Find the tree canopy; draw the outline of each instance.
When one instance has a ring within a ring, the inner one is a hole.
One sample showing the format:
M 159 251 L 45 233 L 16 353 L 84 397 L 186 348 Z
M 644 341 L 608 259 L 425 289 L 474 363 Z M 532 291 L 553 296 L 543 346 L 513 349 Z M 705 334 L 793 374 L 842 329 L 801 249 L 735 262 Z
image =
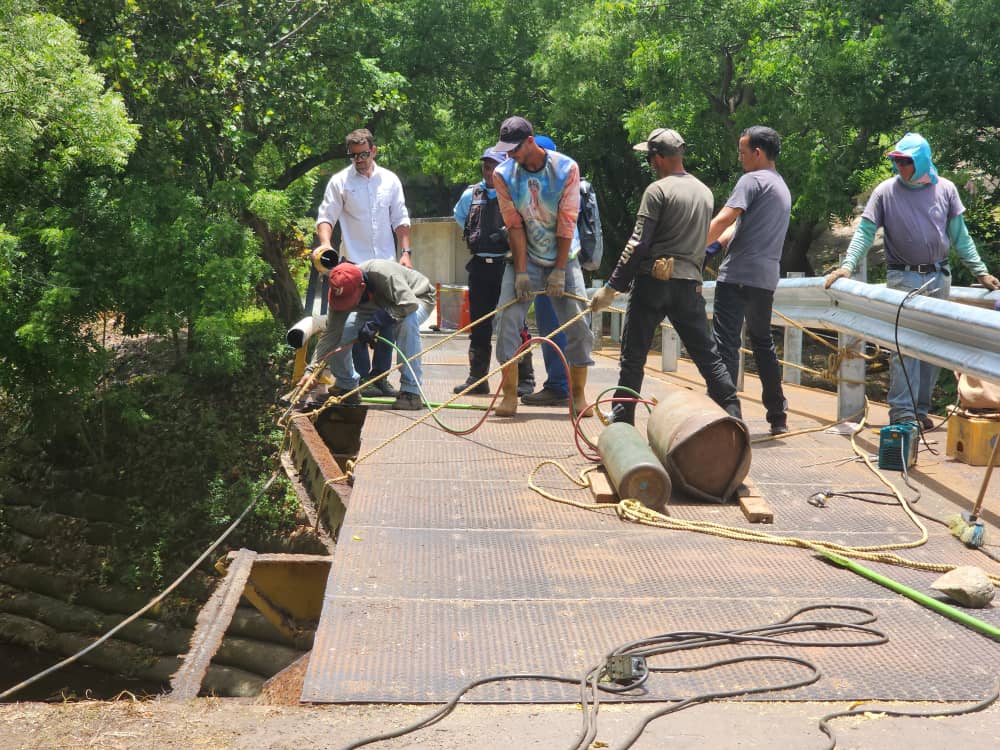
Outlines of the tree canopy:
M 55 393 L 80 403 L 92 393 L 106 364 L 94 320 L 114 320 L 124 333 L 171 334 L 192 371 L 206 377 L 235 373 L 241 364 L 241 326 L 247 310 L 259 306 L 284 325 L 301 314 L 295 274 L 311 234 L 318 189 L 341 162 L 343 136 L 354 127 L 375 131 L 382 162 L 401 174 L 415 215 L 448 210 L 461 187 L 477 177 L 477 157 L 506 115 L 523 113 L 579 162 L 598 190 L 611 264 L 628 233 L 648 173 L 630 147 L 656 126 L 675 127 L 689 142 L 688 166 L 723 198 L 737 177 L 736 142 L 741 129 L 756 122 L 773 126 L 785 137 L 779 165 L 794 195 L 793 220 L 786 245 L 785 270 L 813 270 L 808 249 L 832 220 L 850 217 L 856 198 L 888 173 L 883 155 L 891 142 L 912 129 L 929 136 L 939 165 L 979 190 L 967 194 L 970 224 L 990 265 L 1000 260 L 996 200 L 990 176 L 1000 174 L 1000 0 L 631 0 L 582 2 L 474 0 L 240 0 L 212 3 L 183 0 L 0 0 L 0 389 L 41 405 Z

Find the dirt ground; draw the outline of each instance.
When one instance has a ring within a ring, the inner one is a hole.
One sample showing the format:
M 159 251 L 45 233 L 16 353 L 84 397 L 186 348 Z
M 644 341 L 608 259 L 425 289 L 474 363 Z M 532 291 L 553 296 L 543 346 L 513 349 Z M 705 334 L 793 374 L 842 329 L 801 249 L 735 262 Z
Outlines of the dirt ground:
M 430 714 L 432 706 L 264 706 L 238 700 L 205 698 L 187 702 L 119 700 L 115 702 L 86 702 L 58 705 L 28 703 L 0 706 L 0 746 L 6 750 L 45 750 L 95 748 L 110 750 L 141 748 L 160 750 L 335 750 L 361 738 L 402 727 Z M 852 707 L 846 704 L 730 702 L 706 704 L 652 722 L 634 748 L 774 750 L 778 748 L 813 750 L 829 747 L 829 742 L 816 726 L 819 718 L 829 712 Z M 567 705 L 465 705 L 439 723 L 412 735 L 372 745 L 381 748 L 429 748 L 448 750 L 570 747 L 580 727 L 580 707 Z M 1000 746 L 1000 709 L 995 706 L 986 711 L 956 718 L 914 719 L 879 716 L 841 718 L 833 724 L 842 750 L 928 750 L 954 746 L 967 750 L 994 750 Z M 598 741 L 591 746 L 616 748 L 643 719 L 664 704 L 602 706 L 598 721 Z M 924 711 L 947 708 L 942 704 L 909 706 Z

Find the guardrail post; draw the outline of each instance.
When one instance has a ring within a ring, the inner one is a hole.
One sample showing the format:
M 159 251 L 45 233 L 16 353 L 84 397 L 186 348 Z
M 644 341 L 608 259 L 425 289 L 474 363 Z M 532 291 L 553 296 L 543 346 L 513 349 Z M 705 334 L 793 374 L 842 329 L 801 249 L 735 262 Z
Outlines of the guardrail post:
M 677 372 L 678 360 L 680 352 L 680 341 L 675 329 L 671 326 L 661 322 L 660 326 L 661 336 L 661 372 Z
M 614 343 L 619 343 L 621 339 L 622 323 L 623 315 L 618 313 L 613 313 L 610 322 L 610 340 Z
M 595 314 L 591 314 L 590 326 L 594 339 L 593 346 L 594 350 L 603 348 L 603 327 L 605 311 L 604 311 Z M 603 281 L 596 278 L 592 280 L 592 286 L 587 291 L 588 298 L 592 298 L 597 289 L 603 287 Z
M 785 362 L 802 365 L 802 329 L 785 323 L 784 330 L 784 340 L 782 357 Z M 801 383 L 801 369 L 785 364 L 782 371 L 783 382 L 797 385 Z M 800 278 L 805 276 L 804 272 L 789 272 L 787 278 Z
M 864 409 L 866 393 L 865 385 L 866 371 L 866 362 L 862 357 L 850 357 L 850 353 L 861 353 L 864 345 L 864 339 L 841 332 L 838 336 L 838 346 L 846 354 L 841 360 L 838 372 L 837 395 L 837 419 L 844 420 L 856 415 Z M 867 283 L 867 255 L 861 261 L 851 279 Z

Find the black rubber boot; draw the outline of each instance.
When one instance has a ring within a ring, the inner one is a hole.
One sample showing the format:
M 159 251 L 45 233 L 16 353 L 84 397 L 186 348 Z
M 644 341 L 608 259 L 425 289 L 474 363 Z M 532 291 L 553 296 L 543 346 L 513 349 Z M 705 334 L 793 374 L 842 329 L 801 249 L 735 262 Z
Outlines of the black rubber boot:
M 470 347 L 469 353 L 470 373 L 465 382 L 453 388 L 453 393 L 460 393 L 488 373 L 492 352 L 492 347 L 487 347 L 480 349 Z M 484 381 L 469 392 L 470 395 L 489 395 L 490 391 L 488 381 Z
M 532 356 L 530 353 L 522 357 L 518 362 L 518 380 L 517 393 L 519 397 L 524 396 L 533 392 L 535 387 L 534 373 L 532 361 Z

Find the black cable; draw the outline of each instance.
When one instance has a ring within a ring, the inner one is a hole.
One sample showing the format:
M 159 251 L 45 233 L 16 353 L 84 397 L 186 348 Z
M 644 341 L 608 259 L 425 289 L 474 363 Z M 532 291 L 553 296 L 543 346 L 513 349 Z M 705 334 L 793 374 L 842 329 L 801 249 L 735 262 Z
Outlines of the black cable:
M 964 715 L 977 712 L 985 709 L 992 705 L 1000 696 L 1000 679 L 997 679 L 989 696 L 976 704 L 970 706 L 934 712 L 903 711 L 899 710 L 867 707 L 832 713 L 826 715 L 821 718 L 818 725 L 821 731 L 831 740 L 824 750 L 834 750 L 837 746 L 836 735 L 828 723 L 834 719 L 851 716 L 861 716 L 871 713 L 876 713 L 880 716 L 916 718 L 935 718 Z
M 819 669 L 809 661 L 798 657 L 777 655 L 752 655 L 725 659 L 697 666 L 646 667 L 636 679 L 623 685 L 599 682 L 607 677 L 608 657 L 615 655 L 629 655 L 647 658 L 672 652 L 721 645 L 756 643 L 797 647 L 856 647 L 885 644 L 889 639 L 885 633 L 866 626 L 877 620 L 876 614 L 865 608 L 851 605 L 829 605 L 823 604 L 800 608 L 785 618 L 772 624 L 729 631 L 679 631 L 633 641 L 616 648 L 599 664 L 591 668 L 580 678 L 541 674 L 511 674 L 491 676 L 472 681 L 461 688 L 449 702 L 427 717 L 400 729 L 361 739 L 345 746 L 340 750 L 350 750 L 408 734 L 433 725 L 451 713 L 464 695 L 475 687 L 493 682 L 513 680 L 539 680 L 581 685 L 582 727 L 571 745 L 572 750 L 586 750 L 596 737 L 601 691 L 618 694 L 634 690 L 644 684 L 651 673 L 686 672 L 754 661 L 781 661 L 800 665 L 810 670 L 810 674 L 802 679 L 777 685 L 749 687 L 731 691 L 707 693 L 687 698 L 646 717 L 628 739 L 622 750 L 631 746 L 649 724 L 658 717 L 679 711 L 685 708 L 719 698 L 791 689 L 814 683 L 821 675 Z M 780 638 L 787 634 L 846 629 L 871 637 L 845 641 L 815 641 Z M 862 615 L 856 622 L 796 620 L 801 614 L 819 610 L 833 610 L 858 613 Z
M 894 341 L 900 368 L 903 373 L 911 401 L 915 423 L 917 427 L 919 437 L 918 442 L 922 440 L 928 452 L 934 455 L 939 455 L 930 445 L 926 438 L 917 410 L 917 400 L 903 360 L 899 338 L 899 323 L 902 310 L 907 301 L 920 294 L 934 280 L 930 280 L 920 287 L 909 291 L 900 302 L 897 308 L 894 324 Z

